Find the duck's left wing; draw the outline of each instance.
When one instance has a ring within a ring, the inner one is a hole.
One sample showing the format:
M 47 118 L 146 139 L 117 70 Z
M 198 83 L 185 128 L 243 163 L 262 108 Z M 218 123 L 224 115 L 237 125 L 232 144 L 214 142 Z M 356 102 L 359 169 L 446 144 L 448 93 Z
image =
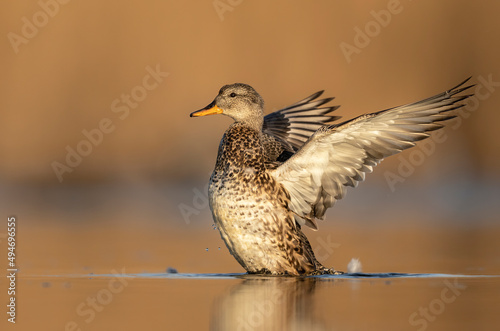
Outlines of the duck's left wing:
M 415 142 L 429 137 L 431 131 L 441 128 L 441 122 L 455 117 L 452 111 L 465 105 L 461 101 L 471 95 L 456 95 L 472 86 L 461 87 L 468 79 L 450 90 L 418 102 L 369 114 L 366 114 L 340 124 L 322 127 L 289 159 L 270 173 L 290 194 L 291 202 L 289 209 L 296 214 L 296 222 L 317 229 L 315 218 L 322 219 L 327 209 L 337 201 L 345 196 L 347 186 L 356 187 L 359 181 L 364 180 L 365 174 L 370 172 L 383 159 L 415 145 Z

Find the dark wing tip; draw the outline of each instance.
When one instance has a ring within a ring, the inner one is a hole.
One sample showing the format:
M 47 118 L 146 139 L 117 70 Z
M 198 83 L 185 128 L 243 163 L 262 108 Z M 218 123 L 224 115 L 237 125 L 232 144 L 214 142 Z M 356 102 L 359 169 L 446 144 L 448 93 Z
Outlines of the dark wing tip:
M 460 93 L 473 87 L 477 85 L 476 84 L 472 84 L 464 87 L 460 87 L 462 86 L 472 78 L 472 76 L 469 77 L 460 83 L 448 90 L 446 93 L 454 95 Z

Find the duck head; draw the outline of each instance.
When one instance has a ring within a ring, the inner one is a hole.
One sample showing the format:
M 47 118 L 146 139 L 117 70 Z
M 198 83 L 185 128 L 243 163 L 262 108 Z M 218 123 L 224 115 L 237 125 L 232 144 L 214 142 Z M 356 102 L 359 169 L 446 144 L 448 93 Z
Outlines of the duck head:
M 231 117 L 236 122 L 245 124 L 260 131 L 262 129 L 263 119 L 263 114 L 264 102 L 261 96 L 249 85 L 240 83 L 235 83 L 237 84 L 226 85 L 222 87 L 213 102 L 201 109 L 190 114 L 191 117 L 206 116 L 206 115 L 221 114 Z

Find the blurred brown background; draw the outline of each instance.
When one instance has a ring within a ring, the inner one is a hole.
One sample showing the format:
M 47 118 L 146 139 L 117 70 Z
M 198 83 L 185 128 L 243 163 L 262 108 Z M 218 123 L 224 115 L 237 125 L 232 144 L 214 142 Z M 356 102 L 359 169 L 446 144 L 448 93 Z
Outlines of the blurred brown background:
M 158 178 L 165 180 L 204 178 L 214 163 L 218 141 L 231 120 L 218 118 L 190 119 L 188 113 L 209 103 L 223 84 L 237 82 L 249 83 L 257 89 L 265 99 L 268 112 L 290 104 L 320 89 L 326 89 L 326 96 L 336 96 L 335 103 L 343 105 L 337 112 L 346 118 L 418 100 L 440 92 L 471 76 L 476 84 L 480 75 L 500 83 L 500 49 L 499 40 L 500 24 L 496 18 L 500 6 L 497 2 L 437 1 L 383 1 L 318 1 L 306 4 L 300 1 L 241 1 L 235 6 L 223 7 L 217 12 L 212 1 L 193 3 L 178 1 L 161 1 L 113 3 L 71 1 L 52 8 L 53 16 L 36 14 L 44 10 L 36 0 L 5 3 L 0 26 L 4 37 L 1 52 L 3 72 L 0 88 L 1 115 L 0 166 L 1 181 L 28 184 L 60 185 L 52 167 L 54 161 L 64 163 L 68 146 L 74 149 L 85 137 L 81 131 L 96 129 L 103 118 L 109 118 L 115 127 L 72 172 L 63 174 L 63 185 L 90 180 L 99 181 Z M 476 175 L 491 179 L 499 166 L 499 135 L 496 129 L 499 116 L 500 93 L 496 92 L 480 103 L 479 111 L 472 114 L 433 159 L 433 167 L 442 164 L 436 160 L 452 155 L 462 160 L 455 167 L 467 166 Z M 114 100 L 142 85 L 148 66 L 169 74 L 158 86 L 151 90 L 123 120 L 124 111 L 114 112 L 111 106 Z M 350 64 L 339 46 L 344 42 L 355 47 L 356 27 L 373 35 L 365 46 L 349 56 Z M 38 30 L 32 38 L 24 38 L 23 32 L 33 32 L 21 18 L 26 18 Z M 378 23 L 372 11 L 380 15 L 386 26 Z M 380 13 L 394 11 L 389 19 Z M 394 159 L 386 161 L 389 167 L 398 162 Z
M 398 174 L 403 160 L 395 156 L 383 162 L 360 188 L 352 191 L 329 215 L 338 222 L 322 222 L 321 227 L 360 224 L 413 219 L 431 224 L 442 220 L 491 221 L 496 224 L 500 159 L 498 129 L 500 97 L 499 2 L 490 1 L 312 1 L 205 1 L 196 3 L 177 1 L 119 2 L 71 1 L 65 4 L 47 0 L 4 3 L 0 25 L 2 35 L 0 95 L 0 178 L 2 214 L 19 216 L 27 234 L 58 229 L 58 237 L 78 242 L 82 248 L 106 224 L 113 224 L 113 235 L 101 237 L 109 245 L 133 246 L 116 233 L 142 227 L 145 239 L 157 231 L 159 250 L 164 249 L 160 234 L 168 236 L 174 225 L 186 232 L 178 238 L 187 238 L 197 231 L 192 225 L 201 224 L 203 237 L 208 229 L 216 250 L 222 243 L 210 226 L 212 220 L 202 194 L 215 161 L 219 139 L 231 120 L 225 117 L 189 118 L 189 113 L 211 102 L 222 85 L 235 82 L 251 83 L 266 100 L 266 112 L 279 109 L 322 89 L 342 107 L 336 112 L 346 118 L 419 100 L 446 90 L 470 76 L 481 93 L 445 131 L 446 138 L 393 190 L 385 179 L 388 173 Z M 205 249 L 206 241 L 184 244 L 184 248 Z M 419 156 L 407 151 L 401 155 L 406 160 Z M 61 247 L 73 247 L 74 242 L 60 242 Z M 31 242 L 25 249 L 36 250 L 36 242 Z M 228 257 L 233 271 L 240 268 Z M 163 265 L 169 256 L 157 257 Z

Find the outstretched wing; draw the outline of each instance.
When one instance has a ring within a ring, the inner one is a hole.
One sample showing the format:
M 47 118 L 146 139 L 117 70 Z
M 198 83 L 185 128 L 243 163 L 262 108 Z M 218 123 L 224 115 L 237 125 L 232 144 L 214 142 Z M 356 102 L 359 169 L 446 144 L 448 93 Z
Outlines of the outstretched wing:
M 471 95 L 456 95 L 472 86 L 462 87 L 470 78 L 450 90 L 421 101 L 361 116 L 339 124 L 322 127 L 289 159 L 270 173 L 289 192 L 291 199 L 290 209 L 295 213 L 297 222 L 317 229 L 315 218 L 322 219 L 327 209 L 337 201 L 345 196 L 347 186 L 356 187 L 359 181 L 364 180 L 365 174 L 370 172 L 383 159 L 415 145 L 415 142 L 429 137 L 431 131 L 444 127 L 440 122 L 453 118 L 453 110 L 465 105 L 460 102 Z
M 323 91 L 319 91 L 300 101 L 283 109 L 276 111 L 265 116 L 263 126 L 264 140 L 279 143 L 277 144 L 268 144 L 282 151 L 288 151 L 291 155 L 297 151 L 306 142 L 309 137 L 321 127 L 330 123 L 340 118 L 340 116 L 332 116 L 331 113 L 340 107 L 338 106 L 331 106 L 321 107 L 335 98 L 316 99 L 322 95 Z

